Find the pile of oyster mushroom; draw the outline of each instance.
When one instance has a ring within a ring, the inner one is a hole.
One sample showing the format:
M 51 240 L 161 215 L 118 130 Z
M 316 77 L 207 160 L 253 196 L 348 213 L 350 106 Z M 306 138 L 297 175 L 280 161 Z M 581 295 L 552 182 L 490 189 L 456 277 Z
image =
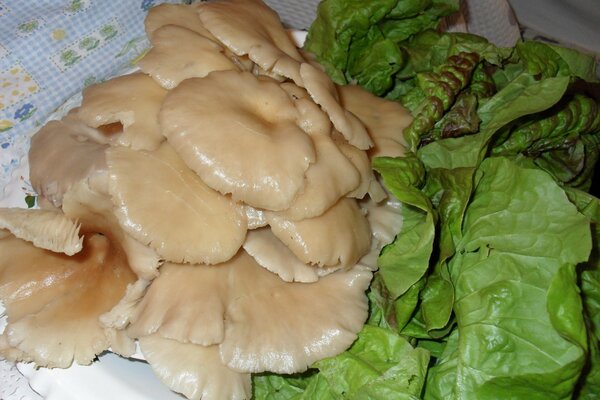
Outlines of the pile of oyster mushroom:
M 44 367 L 68 367 L 74 362 L 87 365 L 106 349 L 127 357 L 134 353 L 136 340 L 145 359 L 164 383 L 191 399 L 250 399 L 252 372 L 294 373 L 306 370 L 314 361 L 339 354 L 353 343 L 367 316 L 367 290 L 381 247 L 392 240 L 400 228 L 399 203 L 387 195 L 370 169 L 370 158 L 377 155 L 401 156 L 404 148 L 400 128 L 411 122 L 408 113 L 395 103 L 376 98 L 356 86 L 336 87 L 310 56 L 299 51 L 273 11 L 257 0 L 228 0 L 186 5 L 162 5 L 151 9 L 144 25 L 153 47 L 139 63 L 140 71 L 86 88 L 81 105 L 59 121 L 48 122 L 32 139 L 29 157 L 32 184 L 39 195 L 40 209 L 0 209 L 0 292 L 8 322 L 0 341 L 0 355 L 14 361 L 30 361 Z

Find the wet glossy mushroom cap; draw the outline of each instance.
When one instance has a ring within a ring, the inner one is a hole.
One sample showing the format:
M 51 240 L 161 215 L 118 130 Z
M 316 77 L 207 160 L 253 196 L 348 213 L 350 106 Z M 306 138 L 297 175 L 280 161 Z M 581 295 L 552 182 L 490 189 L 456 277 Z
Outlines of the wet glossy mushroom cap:
M 303 63 L 300 67 L 300 73 L 307 91 L 315 103 L 319 104 L 328 115 L 336 129 L 343 135 L 350 144 L 362 150 L 370 148 L 373 143 L 366 129 L 357 117 L 340 105 L 336 87 L 324 71 L 308 63 Z
M 228 260 L 236 253 L 244 241 L 247 228 L 246 216 L 242 207 L 209 187 L 191 170 L 187 166 L 168 143 L 164 143 L 157 151 L 136 151 L 121 147 L 111 148 L 107 153 L 110 179 L 109 191 L 116 206 L 116 214 L 123 229 L 138 241 L 149 246 L 165 259 L 174 262 L 200 263 L 213 264 Z
M 373 275 L 370 271 L 357 267 L 347 271 L 341 270 L 326 276 L 313 283 L 294 283 L 284 282 L 276 275 L 259 266 L 252 257 L 243 252 L 231 262 L 237 263 L 232 279 L 232 293 L 241 294 L 233 297 L 227 308 L 225 338 L 220 347 L 221 357 L 227 366 L 238 371 L 256 373 L 266 371 L 281 373 L 292 373 L 304 371 L 317 360 L 336 355 L 345 350 L 355 339 L 367 316 L 368 308 L 365 292 Z
M 197 14 L 195 5 L 175 4 L 161 4 L 153 7 L 149 10 L 144 22 L 145 30 L 148 37 L 151 39 L 155 31 L 164 26 L 169 25 L 177 25 L 195 32 L 209 39 L 215 39 L 202 24 Z
M 151 37 L 152 48 L 138 63 L 141 70 L 148 74 L 166 89 L 172 89 L 185 79 L 195 77 L 202 77 L 213 71 L 220 70 L 238 70 L 237 66 L 224 54 L 224 49 L 218 44 L 186 28 L 174 25 L 166 25 L 156 30 Z
M 155 334 L 184 343 L 193 343 L 207 346 L 221 343 L 224 338 L 224 316 L 230 294 L 228 284 L 231 268 L 228 263 L 216 266 L 190 265 L 184 265 L 165 263 L 158 278 L 153 281 L 145 295 L 131 316 L 131 324 L 128 328 L 129 335 L 134 338 L 139 338 Z
M 83 180 L 74 185 L 64 196 L 63 211 L 67 217 L 81 222 L 90 232 L 100 232 L 111 239 L 112 243 L 124 252 L 130 268 L 140 277 L 147 279 L 152 279 L 157 276 L 159 266 L 163 262 L 154 250 L 137 241 L 122 229 L 115 215 L 115 207 L 108 193 L 108 179 L 98 179 L 96 180 Z
M 283 280 L 287 282 L 304 282 L 306 283 L 315 282 L 321 277 L 327 275 L 340 269 L 340 265 L 329 267 L 320 267 L 306 264 L 299 260 L 286 245 L 282 242 L 267 228 L 261 228 L 248 233 L 246 240 L 243 246 L 245 251 L 253 257 L 258 264 L 277 275 Z
M 365 293 L 373 273 L 367 269 L 359 266 L 334 272 L 313 283 L 289 283 L 262 267 L 246 252 L 241 251 L 234 258 L 216 267 L 166 264 L 162 273 L 151 285 L 134 316 L 128 331 L 134 337 L 143 338 L 152 334 L 186 343 L 195 342 L 218 345 L 222 360 L 228 367 L 240 372 L 256 372 L 271 371 L 281 373 L 303 372 L 310 364 L 320 359 L 335 355 L 344 350 L 353 342 L 367 315 L 367 299 Z
M 118 137 L 117 143 L 123 146 L 127 146 L 136 150 L 140 149 L 151 150 L 156 149 L 164 139 L 160 131 L 158 123 L 158 111 L 167 92 L 150 77 L 141 73 L 135 73 L 114 78 L 108 81 L 89 86 L 84 90 L 82 104 L 77 114 L 80 119 L 91 127 L 100 127 L 117 122 L 122 123 L 123 131 Z
M 357 205 L 355 199 L 342 198 L 322 215 L 313 218 L 296 221 L 288 220 L 274 213 L 268 213 L 267 219 L 275 236 L 288 246 L 291 250 L 302 262 L 324 266 L 333 266 L 340 263 L 344 266 L 352 266 L 370 249 L 371 234 L 368 222 Z
M 198 14 L 203 25 L 225 46 L 238 56 L 246 55 L 263 69 L 291 79 L 302 87 L 302 80 L 299 73 L 300 64 L 303 60 L 294 42 L 282 25 L 276 13 L 259 0 L 221 0 L 210 2 L 198 3 Z
M 294 200 L 289 208 L 278 213 L 279 216 L 296 221 L 321 215 L 336 203 L 343 196 L 358 188 L 361 183 L 361 175 L 354 165 L 343 153 L 329 136 L 321 135 L 316 135 L 312 138 L 316 151 L 316 161 L 310 165 L 306 173 L 306 182 L 304 187 Z
M 163 338 L 157 335 L 140 338 L 140 347 L 146 359 L 157 376 L 173 391 L 181 393 L 191 400 L 220 400 L 224 399 L 235 400 L 251 399 L 252 386 L 250 374 L 235 372 L 224 365 L 221 361 L 218 346 L 212 346 L 206 347 L 198 345 L 181 343 L 173 340 Z
M 375 96 L 358 85 L 345 85 L 338 87 L 341 105 L 354 114 L 362 121 L 374 142 L 374 147 L 369 150 L 369 157 L 385 156 L 396 157 L 404 155 L 407 144 L 402 132 L 412 121 L 412 117 L 409 111 L 398 102 L 389 100 Z
M 108 146 L 108 138 L 103 138 L 100 132 L 92 133 L 93 129 L 89 128 L 78 119 L 75 112 L 70 113 L 60 121 L 51 121 L 46 124 L 32 137 L 29 153 L 30 180 L 35 191 L 56 207 L 60 207 L 64 193 L 75 183 L 92 174 L 106 171 L 106 165 L 104 153 Z M 104 143 L 100 141 L 104 139 Z
M 3 334 L 3 356 L 35 361 L 36 365 L 67 368 L 74 361 L 80 364 L 90 364 L 96 355 L 111 346 L 111 337 L 97 319 L 112 308 L 124 294 L 126 286 L 135 280 L 135 276 L 128 266 L 125 254 L 105 235 L 87 232 L 84 225 L 83 250 L 72 256 L 38 248 L 27 242 L 11 235 L 0 240 L 0 298 L 4 303 L 9 322 Z
M 298 113 L 291 99 L 278 83 L 268 78 L 260 79 L 248 72 L 216 71 L 203 78 L 194 78 L 184 81 L 167 96 L 160 112 L 160 122 L 163 133 L 188 166 L 198 174 L 206 184 L 224 194 L 231 194 L 234 201 L 242 201 L 254 207 L 275 210 L 288 208 L 304 184 L 305 172 L 316 157 L 311 138 L 297 125 Z

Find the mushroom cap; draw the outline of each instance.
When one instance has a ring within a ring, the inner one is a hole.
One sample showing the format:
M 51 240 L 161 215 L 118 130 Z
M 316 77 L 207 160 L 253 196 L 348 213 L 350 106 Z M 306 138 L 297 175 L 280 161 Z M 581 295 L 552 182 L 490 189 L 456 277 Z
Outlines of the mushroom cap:
M 154 151 L 136 151 L 122 147 L 115 147 L 108 150 L 107 155 L 110 176 L 109 191 L 116 206 L 116 214 L 123 229 L 138 241 L 153 248 L 164 259 L 175 262 L 181 262 L 215 264 L 231 258 L 243 244 L 247 228 L 246 216 L 242 207 L 207 186 L 194 172 L 189 169 L 169 144 L 165 143 Z
M 313 283 L 288 283 L 262 267 L 244 251 L 240 251 L 234 258 L 216 267 L 166 264 L 161 268 L 161 275 L 153 281 L 133 318 L 128 331 L 131 336 L 140 338 L 155 334 L 185 343 L 214 344 L 219 346 L 222 360 L 228 367 L 240 372 L 256 372 L 271 371 L 281 373 L 301 372 L 318 359 L 336 355 L 344 350 L 352 343 L 367 317 L 367 299 L 365 293 L 373 273 L 361 266 L 332 273 Z
M 216 71 L 203 78 L 188 79 L 172 90 L 165 100 L 160 113 L 160 121 L 163 133 L 188 166 L 198 174 L 206 184 L 224 194 L 230 193 L 235 201 L 240 200 L 254 207 L 272 210 L 287 209 L 304 184 L 304 174 L 316 156 L 311 138 L 296 124 L 298 113 L 291 99 L 278 83 L 268 78 L 260 79 L 248 72 Z
M 359 171 L 360 177 L 360 185 L 346 196 L 361 199 L 368 193 L 373 200 L 377 202 L 381 201 L 386 198 L 386 194 L 383 188 L 377 179 L 371 166 L 371 161 L 366 151 L 359 149 L 347 142 L 343 136 L 338 132 L 334 131 L 332 137 L 340 150 L 355 167 Z
M 285 82 L 280 85 L 291 97 L 299 113 L 298 125 L 308 134 L 312 137 L 319 135 L 330 136 L 332 131 L 332 124 L 327 114 L 314 102 L 306 91 L 306 90 L 290 82 Z
M 158 123 L 158 112 L 167 91 L 160 86 L 150 76 L 140 73 L 126 75 L 87 87 L 83 92 L 83 100 L 77 114 L 80 119 L 88 125 L 95 128 L 120 121 L 123 127 L 123 132 L 118 136 L 117 143 L 123 146 L 128 146 L 136 150 L 140 149 L 151 150 L 157 148 L 164 139 L 160 131 Z
M 224 49 L 218 44 L 186 28 L 174 25 L 166 25 L 156 30 L 151 37 L 152 48 L 138 63 L 141 70 L 149 75 L 165 89 L 171 89 L 177 86 L 183 80 L 194 77 L 203 77 L 214 70 L 238 70 L 237 66 L 224 54 Z
M 333 266 L 340 263 L 344 266 L 352 266 L 364 255 L 368 252 L 370 247 L 371 235 L 369 224 L 354 200 L 349 198 L 342 198 L 333 206 L 320 216 L 299 221 L 292 221 L 284 218 L 274 213 L 268 213 L 267 219 L 275 236 L 288 246 L 293 253 L 304 263 L 316 264 L 320 266 Z
M 398 102 L 378 97 L 357 85 L 337 86 L 341 105 L 356 116 L 363 122 L 375 145 L 369 151 L 370 158 L 381 156 L 400 157 L 404 155 L 407 144 L 402 131 L 412 122 L 412 117 L 409 111 Z
M 283 282 L 280 278 L 261 267 L 246 252 L 241 252 L 232 262 L 238 264 L 232 277 L 232 293 L 241 294 L 233 297 L 227 308 L 225 339 L 220 345 L 221 358 L 229 368 L 239 371 L 256 373 L 266 371 L 281 373 L 292 373 L 304 371 L 309 366 L 320 359 L 337 355 L 349 347 L 362 327 L 368 313 L 368 305 L 365 293 L 373 273 L 361 267 L 338 271 L 324 277 L 313 283 L 295 283 Z
M 259 265 L 276 274 L 283 280 L 287 282 L 304 282 L 306 283 L 315 282 L 321 277 L 340 269 L 340 265 L 329 267 L 317 267 L 305 264 L 298 259 L 285 244 L 278 239 L 268 228 L 264 228 L 250 231 L 243 246 L 245 251 L 252 256 Z
M 304 61 L 293 40 L 283 26 L 276 12 L 272 10 L 259 0 L 220 0 L 212 2 L 203 2 L 198 5 L 198 14 L 203 25 L 225 46 L 238 56 L 246 55 L 264 70 L 273 72 L 291 79 L 302 87 L 302 79 L 300 75 L 300 63 Z
M 151 38 L 156 30 L 166 25 L 177 25 L 195 32 L 200 35 L 212 40 L 216 40 L 212 35 L 202 24 L 197 14 L 195 5 L 175 4 L 161 4 L 151 8 L 148 12 L 144 22 L 145 30 L 148 37 Z
M 324 135 L 316 135 L 312 138 L 316 152 L 316 161 L 310 165 L 305 175 L 306 182 L 303 190 L 294 200 L 289 208 L 277 213 L 284 218 L 296 221 L 321 215 L 332 206 L 343 196 L 356 189 L 361 183 L 361 175 L 354 165 L 340 150 L 331 137 Z
M 184 265 L 165 263 L 161 268 L 161 274 L 152 283 L 131 317 L 131 324 L 128 328 L 128 333 L 131 337 L 139 338 L 155 334 L 184 343 L 192 343 L 207 346 L 220 343 L 224 340 L 224 322 L 223 317 L 229 297 L 228 281 L 231 269 L 227 263 L 218 266 Z
M 110 338 L 98 321 L 98 317 L 112 308 L 122 296 L 128 283 L 136 278 L 127 265 L 125 256 L 105 235 L 91 233 L 85 236 L 82 251 L 72 256 L 52 252 L 34 247 L 29 243 L 13 237 L 0 239 L 0 297 L 5 303 L 8 324 L 3 334 L 9 346 L 17 349 L 26 355 L 25 359 L 34 361 L 37 365 L 66 368 L 74 361 L 80 364 L 88 364 L 101 352 L 110 347 Z
M 365 150 L 371 147 L 373 143 L 366 129 L 359 119 L 353 114 L 342 107 L 339 103 L 338 93 L 334 84 L 325 72 L 309 63 L 305 62 L 300 65 L 300 72 L 304 85 L 314 102 L 320 105 L 329 116 L 335 128 L 347 139 L 349 143 L 362 150 Z
M 251 374 L 236 372 L 226 367 L 221 361 L 218 346 L 204 346 L 182 343 L 154 335 L 139 339 L 139 343 L 143 354 L 157 376 L 173 391 L 181 393 L 191 400 L 220 400 L 224 399 L 239 400 L 251 398 Z
M 264 211 L 244 204 L 244 208 L 248 222 L 248 230 L 260 228 L 268 225 L 265 215 Z
M 97 172 L 106 171 L 104 152 L 109 145 L 98 141 L 102 137 L 98 131 L 94 136 L 90 131 L 96 131 L 83 124 L 76 116 L 76 111 L 70 113 L 60 121 L 50 121 L 39 130 L 32 138 L 28 156 L 30 171 L 30 180 L 35 191 L 56 207 L 60 207 L 64 193 L 76 182 Z
M 118 247 L 125 253 L 129 267 L 141 278 L 152 279 L 158 275 L 158 268 L 162 261 L 155 251 L 132 238 L 122 229 L 115 215 L 114 206 L 108 193 L 108 181 L 100 174 L 96 180 L 83 180 L 72 186 L 70 190 L 64 195 L 63 210 L 66 216 L 79 221 L 86 226 L 88 231 L 100 232 L 110 237 L 114 243 L 118 243 Z
M 66 217 L 62 213 L 48 210 L 30 210 L 18 208 L 0 208 L 0 230 L 4 229 L 8 231 L 18 238 L 31 242 L 36 247 L 70 255 L 74 254 L 82 250 L 83 238 L 79 237 L 80 225 L 72 220 Z

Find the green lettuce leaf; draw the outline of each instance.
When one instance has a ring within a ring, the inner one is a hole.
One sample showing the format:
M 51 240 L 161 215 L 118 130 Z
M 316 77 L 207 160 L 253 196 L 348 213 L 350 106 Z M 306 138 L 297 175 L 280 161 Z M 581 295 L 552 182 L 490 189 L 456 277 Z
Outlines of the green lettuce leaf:
M 478 180 L 472 201 L 465 214 L 462 239 L 449 265 L 452 281 L 455 286 L 457 330 L 437 365 L 430 370 L 425 399 L 482 399 L 513 398 L 544 399 L 553 398 L 570 398 L 585 362 L 587 346 L 586 332 L 574 266 L 588 259 L 592 247 L 588 221 L 567 198 L 564 192 L 549 175 L 539 170 L 523 168 L 504 158 L 489 158 L 484 161 L 478 171 Z

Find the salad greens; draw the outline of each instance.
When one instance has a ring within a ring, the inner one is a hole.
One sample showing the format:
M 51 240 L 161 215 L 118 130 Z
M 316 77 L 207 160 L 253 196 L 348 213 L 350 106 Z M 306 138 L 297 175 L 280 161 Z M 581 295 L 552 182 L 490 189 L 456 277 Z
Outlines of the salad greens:
M 403 203 L 403 229 L 393 242 L 382 250 L 378 263 L 379 268 L 369 290 L 370 316 L 353 347 L 338 356 L 318 362 L 306 373 L 294 376 L 260 375 L 254 377 L 255 399 L 568 399 L 600 399 L 600 200 L 593 195 L 594 170 L 600 153 L 600 85 L 596 81 L 594 57 L 566 48 L 539 42 L 520 42 L 513 48 L 498 48 L 477 35 L 435 32 L 440 18 L 459 9 L 457 0 L 324 0 L 319 7 L 317 17 L 308 34 L 305 49 L 314 53 L 337 84 L 357 83 L 377 95 L 401 102 L 414 116 L 413 122 L 404 132 L 410 150 L 401 158 L 377 157 L 372 163 L 388 190 Z

